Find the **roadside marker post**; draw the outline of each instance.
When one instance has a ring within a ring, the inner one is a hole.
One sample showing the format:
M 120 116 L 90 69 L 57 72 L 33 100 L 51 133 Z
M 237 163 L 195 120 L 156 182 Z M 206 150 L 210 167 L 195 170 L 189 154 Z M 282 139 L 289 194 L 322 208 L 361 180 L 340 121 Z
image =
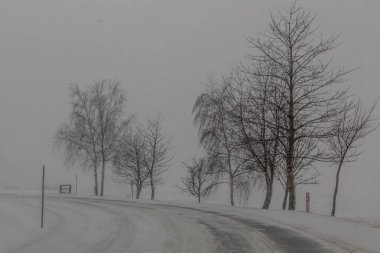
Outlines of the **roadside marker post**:
M 310 194 L 308 191 L 306 194 L 306 212 L 309 213 L 310 213 Z
M 44 196 L 45 180 L 45 167 L 43 164 L 42 173 L 42 192 L 41 197 L 42 195 L 41 208 L 41 229 L 43 228 L 44 224 Z

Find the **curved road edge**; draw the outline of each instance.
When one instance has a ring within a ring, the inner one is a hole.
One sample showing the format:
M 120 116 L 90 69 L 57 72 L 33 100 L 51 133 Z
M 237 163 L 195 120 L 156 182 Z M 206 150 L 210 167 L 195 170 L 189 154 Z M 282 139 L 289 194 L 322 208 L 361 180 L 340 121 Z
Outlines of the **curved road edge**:
M 300 226 L 294 226 L 280 222 L 274 219 L 269 218 L 262 215 L 263 211 L 250 208 L 241 208 L 237 207 L 233 208 L 222 206 L 205 204 L 197 205 L 185 203 L 158 201 L 149 201 L 145 200 L 141 201 L 121 199 L 117 198 L 81 197 L 69 196 L 49 196 L 55 198 L 75 199 L 106 204 L 131 205 L 146 206 L 160 206 L 164 208 L 192 211 L 219 217 L 238 223 L 245 227 L 247 230 L 261 233 L 270 240 L 272 244 L 276 245 L 276 249 L 280 252 L 308 252 L 313 253 L 326 252 L 352 252 L 353 246 L 347 244 L 330 237 L 321 235 L 317 236 L 304 227 Z M 213 227 L 205 222 L 200 221 L 199 223 L 208 228 L 210 232 L 217 236 L 218 235 Z M 360 250 L 360 252 L 371 252 L 369 251 Z

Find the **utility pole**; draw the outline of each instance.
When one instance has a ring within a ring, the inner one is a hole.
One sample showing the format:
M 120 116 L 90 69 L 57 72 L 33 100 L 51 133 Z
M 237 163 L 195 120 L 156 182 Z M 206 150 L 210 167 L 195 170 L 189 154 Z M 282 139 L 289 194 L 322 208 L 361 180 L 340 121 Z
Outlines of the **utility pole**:
M 44 196 L 45 180 L 45 167 L 43 164 L 42 173 L 42 192 L 41 196 L 42 194 L 41 209 L 41 228 L 43 228 L 44 224 Z
M 78 182 L 77 173 L 75 176 L 75 193 L 76 197 L 78 192 L 77 191 L 77 180 Z

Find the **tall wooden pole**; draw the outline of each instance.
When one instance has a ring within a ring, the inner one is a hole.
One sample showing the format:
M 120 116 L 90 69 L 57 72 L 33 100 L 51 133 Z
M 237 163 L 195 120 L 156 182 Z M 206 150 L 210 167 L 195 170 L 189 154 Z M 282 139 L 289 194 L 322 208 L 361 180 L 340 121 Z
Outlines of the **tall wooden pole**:
M 43 228 L 44 224 L 44 196 L 45 180 L 45 167 L 43 164 L 42 177 L 42 197 L 41 206 L 42 204 L 41 209 L 41 228 Z
M 76 184 L 75 189 L 75 194 L 76 196 L 78 192 L 77 189 L 77 184 L 78 178 L 77 180 L 77 175 L 75 175 L 75 186 Z

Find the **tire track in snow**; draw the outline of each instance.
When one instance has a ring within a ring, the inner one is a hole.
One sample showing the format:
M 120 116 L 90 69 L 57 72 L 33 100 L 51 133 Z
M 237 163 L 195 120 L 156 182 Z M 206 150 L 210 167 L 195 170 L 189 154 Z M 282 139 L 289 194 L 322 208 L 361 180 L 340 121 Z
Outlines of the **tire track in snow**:
M 272 241 L 276 244 L 276 248 L 285 253 L 306 253 L 304 252 L 313 253 L 334 253 L 316 241 L 313 240 L 301 235 L 298 233 L 291 230 L 259 222 L 253 219 L 248 219 L 232 215 L 209 210 L 198 209 L 189 207 L 181 207 L 172 205 L 162 204 L 158 205 L 169 206 L 175 208 L 181 208 L 215 215 L 227 218 L 245 225 L 265 235 Z
M 64 253 L 68 252 L 77 253 L 157 253 L 161 252 L 170 253 L 238 253 L 255 252 L 259 253 L 272 252 L 299 253 L 303 252 L 318 253 L 331 253 L 316 241 L 305 237 L 291 230 L 267 224 L 252 218 L 245 218 L 216 211 L 159 203 L 140 203 L 132 201 L 119 201 L 85 198 L 61 197 L 48 197 L 47 208 L 56 215 L 54 224 L 50 226 L 51 232 L 47 236 L 35 241 L 25 243 L 18 251 L 14 251 L 10 253 Z
M 258 251 L 253 250 L 250 245 L 245 238 L 240 235 L 239 234 L 224 230 L 213 226 L 200 219 L 199 218 L 198 223 L 205 226 L 213 234 L 215 238 L 218 243 L 217 250 L 217 252 L 224 253 L 253 253 Z

